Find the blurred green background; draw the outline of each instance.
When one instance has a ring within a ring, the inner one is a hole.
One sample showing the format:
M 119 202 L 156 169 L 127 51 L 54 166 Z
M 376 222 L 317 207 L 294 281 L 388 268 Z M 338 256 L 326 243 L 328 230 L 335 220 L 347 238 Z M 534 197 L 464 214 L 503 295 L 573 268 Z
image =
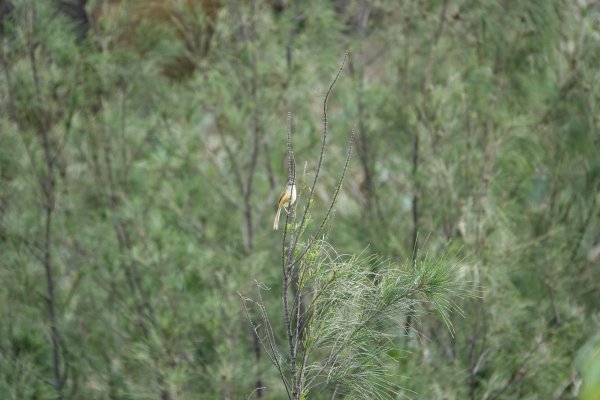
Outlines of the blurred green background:
M 357 130 L 354 151 L 334 212 L 329 242 L 342 254 L 364 253 L 399 261 L 412 258 L 413 250 L 434 256 L 450 251 L 460 260 L 456 270 L 470 296 L 448 298 L 458 306 L 450 315 L 454 336 L 439 318 L 424 309 L 407 336 L 399 323 L 396 350 L 386 362 L 387 379 L 398 387 L 394 399 L 599 399 L 598 340 L 591 339 L 600 328 L 600 3 L 596 1 L 536 0 L 343 0 L 321 1 L 283 0 L 67 0 L 61 1 L 1 0 L 0 129 L 0 399 L 280 399 L 286 396 L 276 370 L 255 342 L 238 293 L 253 294 L 256 280 L 272 289 L 263 294 L 276 334 L 283 334 L 280 281 L 281 231 L 271 230 L 277 199 L 287 180 L 287 113 L 291 111 L 300 203 L 314 175 L 323 131 L 322 100 L 346 52 L 349 57 L 330 99 L 328 145 L 314 199 L 312 219 L 324 216 L 343 166 L 351 129 Z M 336 398 L 365 398 L 349 392 Z M 255 391 L 257 379 L 267 390 Z M 333 398 L 325 391 L 314 398 Z

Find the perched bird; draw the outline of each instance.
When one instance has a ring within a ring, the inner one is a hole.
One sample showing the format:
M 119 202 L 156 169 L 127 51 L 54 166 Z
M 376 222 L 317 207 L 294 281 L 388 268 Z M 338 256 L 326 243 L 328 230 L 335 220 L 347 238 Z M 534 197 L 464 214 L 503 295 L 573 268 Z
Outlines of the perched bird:
M 285 207 L 287 213 L 289 213 L 289 208 L 295 203 L 297 195 L 296 191 L 296 187 L 295 183 L 291 180 L 289 180 L 286 187 L 279 198 L 278 209 L 275 216 L 273 227 L 274 231 L 278 229 L 279 222 L 281 209 Z

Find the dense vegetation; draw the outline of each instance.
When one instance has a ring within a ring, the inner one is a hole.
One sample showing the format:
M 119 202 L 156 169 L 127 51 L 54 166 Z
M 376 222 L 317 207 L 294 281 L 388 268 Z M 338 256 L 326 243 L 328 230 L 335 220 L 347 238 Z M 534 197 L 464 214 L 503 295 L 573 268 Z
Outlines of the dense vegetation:
M 600 4 L 592 0 L 517 0 L 334 0 L 221 0 L 72 1 L 0 0 L 0 399 L 328 399 L 335 398 L 482 399 L 600 399 Z M 296 182 L 299 198 L 290 214 L 283 213 L 278 232 L 272 229 L 277 200 L 290 175 Z

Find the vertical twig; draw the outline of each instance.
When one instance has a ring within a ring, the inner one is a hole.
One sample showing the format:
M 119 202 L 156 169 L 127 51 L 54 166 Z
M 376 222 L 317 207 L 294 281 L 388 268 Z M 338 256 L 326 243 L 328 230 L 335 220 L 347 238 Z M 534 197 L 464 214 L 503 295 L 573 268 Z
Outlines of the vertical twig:
M 419 143 L 419 133 L 416 128 L 414 132 L 411 152 L 412 168 L 413 194 L 411 204 L 412 226 L 411 249 L 412 249 L 411 258 L 413 265 L 416 261 L 418 247 L 419 217 L 419 194 L 420 190 L 419 173 L 420 152 Z M 421 80 L 421 90 L 424 94 L 427 93 L 427 88 L 435 58 L 435 50 L 443 32 L 445 24 L 448 5 L 448 0 L 444 0 L 440 14 L 436 30 L 432 38 L 430 54 L 426 67 Z M 406 323 L 406 333 L 408 334 L 411 328 L 413 307 L 409 307 Z M 427 122 L 425 110 L 417 113 L 423 123 Z
M 255 171 L 257 163 L 260 147 L 260 126 L 258 110 L 258 83 L 257 60 L 257 52 L 256 48 L 257 36 L 256 17 L 257 19 L 257 0 L 252 0 L 251 7 L 250 18 L 249 37 L 245 38 L 246 47 L 249 51 L 251 72 L 250 87 L 250 94 L 252 102 L 252 110 L 250 134 L 250 141 L 251 151 L 245 185 L 242 187 L 243 193 L 243 212 L 245 224 L 245 246 L 248 251 L 253 250 L 253 238 L 254 234 L 253 219 L 251 201 Z M 257 373 L 255 390 L 258 398 L 261 398 L 263 393 L 263 380 L 261 376 L 260 363 L 260 347 L 258 337 L 258 328 L 253 333 L 253 343 Z M 264 151 L 268 151 L 267 143 Z M 251 46 L 248 45 L 250 41 Z
M 246 181 L 245 190 L 243 194 L 244 214 L 245 228 L 246 232 L 245 241 L 246 249 L 251 251 L 253 247 L 253 239 L 254 233 L 251 201 L 254 178 L 260 147 L 260 125 L 258 111 L 258 83 L 257 60 L 256 47 L 257 35 L 256 24 L 257 0 L 253 0 L 251 6 L 249 38 L 246 40 L 251 42 L 249 54 L 251 71 L 250 90 L 250 94 L 252 101 L 252 110 L 250 134 L 250 142 L 251 150 Z
M 30 11 L 31 22 L 31 30 L 28 37 L 28 54 L 34 82 L 36 105 L 39 122 L 36 127 L 37 133 L 41 140 L 45 164 L 45 172 L 40 183 L 44 199 L 44 217 L 43 262 L 47 291 L 46 301 L 50 319 L 52 354 L 53 385 L 56 391 L 58 400 L 64 399 L 64 387 L 66 376 L 66 370 L 62 371 L 60 366 L 61 341 L 57 323 L 53 265 L 52 258 L 52 245 L 53 239 L 52 222 L 55 205 L 55 184 L 54 179 L 55 159 L 52 153 L 50 141 L 50 120 L 44 115 L 41 107 L 42 103 L 41 85 L 38 70 L 35 52 L 37 45 L 33 36 L 37 17 L 35 4 Z M 67 353 L 63 346 L 63 356 Z
M 256 371 L 255 393 L 257 398 L 262 398 L 264 385 L 261 375 L 260 365 L 261 353 L 260 344 L 260 340 L 258 334 L 258 326 L 252 330 L 253 339 L 253 349 L 255 357 Z
M 359 46 L 358 56 L 362 59 L 355 68 L 354 56 L 350 59 L 349 66 L 351 74 L 356 76 L 357 85 L 358 87 L 356 92 L 357 96 L 358 127 L 357 132 L 357 152 L 363 171 L 364 178 L 362 187 L 365 197 L 363 218 L 368 218 L 372 211 L 373 205 L 373 201 L 376 197 L 375 192 L 375 187 L 373 183 L 373 172 L 372 151 L 371 144 L 366 134 L 365 117 L 365 105 L 363 95 L 365 88 L 365 66 L 364 55 L 362 50 L 371 9 L 367 1 L 364 10 L 357 19 L 358 30 L 357 34 L 361 43 Z
M 419 183 L 418 179 L 419 159 L 419 135 L 416 129 L 414 133 L 411 155 L 412 163 L 412 169 L 411 173 L 413 182 L 413 193 L 411 205 L 412 223 L 413 228 L 412 233 L 411 247 L 412 249 L 412 263 L 416 262 L 418 243 L 419 219 L 418 203 Z
M 317 168 L 313 182 L 309 190 L 309 194 L 298 229 L 299 233 L 303 231 L 304 226 L 311 204 L 312 197 L 318 180 L 323 159 L 328 131 L 328 123 L 327 106 L 329 97 L 344 67 L 349 54 L 346 52 L 342 62 L 334 79 L 327 90 L 323 105 L 323 136 Z M 333 202 L 332 202 L 327 214 L 319 227 L 313 235 L 308 244 L 292 262 L 297 242 L 291 243 L 290 250 L 288 254 L 288 265 L 296 265 L 309 250 L 317 239 L 333 206 Z
M 328 124 L 327 103 L 334 86 L 340 76 L 348 57 L 348 53 L 346 53 L 334 79 L 327 90 L 323 104 L 323 135 L 319 159 L 313 182 L 310 188 L 307 201 L 298 230 L 302 231 L 310 208 L 312 204 L 311 202 L 319 176 L 324 156 L 328 131 Z M 290 253 L 293 254 L 295 249 L 296 243 L 294 243 Z
M 287 232 L 290 222 L 290 213 L 286 217 L 286 221 L 283 238 L 282 261 L 283 259 L 283 297 L 284 317 L 290 356 L 290 366 L 292 393 L 292 399 L 297 399 L 300 393 L 299 382 L 297 378 L 296 363 L 297 359 L 295 341 L 298 337 L 293 334 L 293 324 L 289 306 L 289 297 L 290 279 L 293 279 L 292 266 L 285 260 L 290 258 L 286 256 L 286 240 Z M 290 180 L 292 185 L 295 185 L 295 161 L 293 153 L 292 136 L 292 115 L 288 113 L 287 147 L 288 153 L 288 183 Z M 297 232 L 293 223 L 290 229 L 290 240 L 287 247 L 289 253 L 292 244 L 295 240 Z M 295 209 L 291 206 L 291 213 Z

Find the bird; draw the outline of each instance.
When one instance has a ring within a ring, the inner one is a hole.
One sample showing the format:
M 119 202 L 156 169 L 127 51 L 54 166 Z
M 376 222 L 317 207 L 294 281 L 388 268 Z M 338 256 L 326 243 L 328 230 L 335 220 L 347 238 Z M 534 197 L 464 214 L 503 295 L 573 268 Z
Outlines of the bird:
M 289 180 L 286 187 L 282 193 L 279 198 L 278 204 L 278 208 L 275 217 L 273 227 L 274 231 L 278 229 L 279 222 L 281 209 L 285 207 L 287 214 L 289 209 L 295 202 L 297 197 L 296 186 L 293 180 Z

